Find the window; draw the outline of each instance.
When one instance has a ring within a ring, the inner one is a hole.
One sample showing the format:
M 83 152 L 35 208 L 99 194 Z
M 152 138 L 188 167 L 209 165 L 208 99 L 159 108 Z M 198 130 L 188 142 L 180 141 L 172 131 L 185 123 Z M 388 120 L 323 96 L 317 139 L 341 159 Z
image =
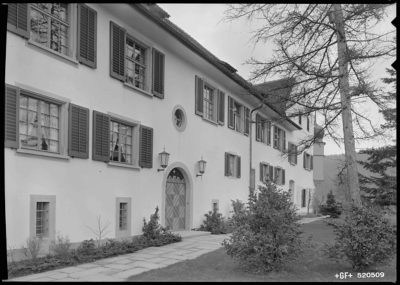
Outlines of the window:
M 93 150 L 92 160 L 107 162 L 113 165 L 135 168 L 139 166 L 148 168 L 152 168 L 153 129 L 142 125 L 138 122 L 122 116 L 113 113 L 105 114 L 93 110 Z
M 24 148 L 55 153 L 59 153 L 60 143 L 60 122 L 59 124 L 60 117 L 60 106 L 50 102 L 21 94 L 19 99 L 20 103 L 19 112 L 19 130 L 20 146 Z
M 42 238 L 43 237 L 48 237 L 49 235 L 49 202 L 37 202 L 36 205 L 36 237 Z
M 271 144 L 271 121 L 266 120 L 257 114 L 256 117 L 256 140 L 259 141 L 263 142 L 269 145 Z
M 69 56 L 71 56 L 70 45 L 70 35 L 71 31 L 70 21 L 71 17 L 70 12 L 66 3 L 32 3 L 30 6 L 30 39 L 39 44 L 59 53 Z
M 119 203 L 119 230 L 126 230 L 127 228 L 127 223 L 128 203 Z
M 67 99 L 42 91 L 29 87 L 22 88 L 9 85 L 6 85 L 5 100 L 5 146 L 16 149 L 20 152 L 53 157 L 65 158 L 68 153 L 71 157 L 84 158 L 88 158 L 89 130 L 89 109 L 71 103 L 67 103 Z
M 274 168 L 275 172 L 275 183 L 278 185 L 284 185 L 285 183 L 285 170 L 279 167 L 276 167 Z
M 285 151 L 286 149 L 286 132 L 280 128 L 276 126 L 274 126 L 274 136 L 273 147 L 282 151 Z
M 230 97 L 228 97 L 228 105 L 229 109 L 228 120 L 228 127 L 246 135 L 248 135 L 250 126 L 250 112 L 249 108 L 246 107 L 241 104 Z
M 301 207 L 306 207 L 306 189 L 302 189 L 301 192 Z
M 153 52 L 151 52 L 151 47 L 140 41 L 131 35 L 123 28 L 110 21 L 110 37 L 111 41 L 110 54 L 110 76 L 115 78 L 123 82 L 134 89 L 139 89 L 144 93 L 151 96 L 153 95 L 161 99 L 164 98 L 164 82 L 165 60 L 164 54 L 153 48 Z
M 265 182 L 268 180 L 273 181 L 274 177 L 274 170 L 273 166 L 272 166 L 267 163 L 260 162 L 260 175 L 259 177 L 261 182 Z
M 182 106 L 178 105 L 174 107 L 173 112 L 173 118 L 172 116 L 174 127 L 179 131 L 184 131 L 186 127 L 187 121 L 185 112 Z
M 97 48 L 97 12 L 88 6 L 84 4 L 48 3 L 33 3 L 29 4 L 25 3 L 8 3 L 8 12 L 7 29 L 11 32 L 15 33 L 25 38 L 29 39 L 29 43 L 37 46 L 68 59 L 76 57 L 79 62 L 92 68 L 96 68 Z
M 229 153 L 225 153 L 225 176 L 229 176 L 233 177 L 240 178 L 241 174 L 241 160 L 240 156 Z
M 304 151 L 303 158 L 303 165 L 304 169 L 308 170 L 312 170 L 313 168 L 313 156 L 305 152 Z
M 46 239 L 55 239 L 55 217 L 56 195 L 30 195 L 30 237 L 36 237 Z
M 131 198 L 129 197 L 117 197 L 116 200 L 116 217 L 115 236 L 118 238 L 129 237 L 131 234 Z
M 110 161 L 116 161 L 121 163 L 132 164 L 133 132 L 133 127 L 113 120 L 111 118 L 110 123 Z
M 214 93 L 214 89 L 205 84 L 204 86 L 203 95 L 203 117 L 211 121 L 215 121 L 216 117 L 216 111 L 217 111 L 215 107 L 216 105 L 216 97 Z
M 297 164 L 297 147 L 296 145 L 289 142 L 288 145 L 289 152 L 288 155 L 288 160 L 290 164 L 295 165 Z
M 129 84 L 141 89 L 145 90 L 147 89 L 146 82 L 146 48 L 142 45 L 133 40 L 131 37 L 127 36 L 126 39 L 126 54 L 125 58 L 126 70 L 126 77 L 125 81 Z

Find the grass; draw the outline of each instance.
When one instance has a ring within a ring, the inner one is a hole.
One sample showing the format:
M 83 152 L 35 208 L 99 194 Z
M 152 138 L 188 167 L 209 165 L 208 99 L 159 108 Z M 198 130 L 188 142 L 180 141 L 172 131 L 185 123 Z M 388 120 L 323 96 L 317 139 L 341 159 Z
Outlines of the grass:
M 303 238 L 306 239 L 311 233 L 314 246 L 310 248 L 306 249 L 303 256 L 280 272 L 271 272 L 267 274 L 255 274 L 243 271 L 239 266 L 232 258 L 228 256 L 223 248 L 217 250 L 203 255 L 195 259 L 177 263 L 161 269 L 157 269 L 145 272 L 139 275 L 131 276 L 127 281 L 215 281 L 248 282 L 324 282 L 344 281 L 379 282 L 385 281 L 396 282 L 396 262 L 395 257 L 387 266 L 378 266 L 374 269 L 370 269 L 369 272 L 384 272 L 385 278 L 380 278 L 358 279 L 354 276 L 350 279 L 342 280 L 335 278 L 335 274 L 342 272 L 348 272 L 356 275 L 349 264 L 341 263 L 337 263 L 328 259 L 323 255 L 321 250 L 324 243 L 328 243 L 333 242 L 334 234 L 332 227 L 328 226 L 324 221 L 320 220 L 311 223 L 303 224 L 301 229 L 304 231 Z

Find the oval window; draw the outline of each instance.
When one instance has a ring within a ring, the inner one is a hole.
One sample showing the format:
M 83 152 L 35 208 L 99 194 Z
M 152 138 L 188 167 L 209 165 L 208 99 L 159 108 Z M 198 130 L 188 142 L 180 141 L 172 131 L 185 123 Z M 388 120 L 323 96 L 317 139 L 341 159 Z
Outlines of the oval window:
M 175 106 L 175 107 L 173 110 L 173 122 L 175 127 L 178 131 L 182 131 L 185 129 L 186 125 L 186 115 L 182 107 L 180 106 Z

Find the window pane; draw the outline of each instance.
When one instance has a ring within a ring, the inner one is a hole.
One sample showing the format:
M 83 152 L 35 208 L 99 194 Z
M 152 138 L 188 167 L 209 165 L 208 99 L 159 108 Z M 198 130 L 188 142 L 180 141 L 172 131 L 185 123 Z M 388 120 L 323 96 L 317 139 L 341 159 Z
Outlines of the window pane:
M 50 146 L 49 151 L 54 152 L 59 152 L 59 145 L 58 141 L 56 141 L 50 140 Z
M 28 109 L 33 111 L 37 111 L 37 108 L 38 100 L 37 100 L 33 98 L 29 98 L 28 101 Z
M 50 115 L 53 116 L 57 117 L 59 116 L 58 111 L 58 106 L 54 104 L 50 104 Z
M 34 9 L 31 9 L 31 21 L 30 23 L 31 27 L 30 29 L 31 33 L 30 37 L 32 40 L 45 46 L 48 46 L 48 21 L 49 21 L 48 17 Z
M 21 95 L 20 98 L 20 107 L 26 109 L 27 107 L 27 106 L 28 102 L 27 104 L 28 98 L 25 96 Z

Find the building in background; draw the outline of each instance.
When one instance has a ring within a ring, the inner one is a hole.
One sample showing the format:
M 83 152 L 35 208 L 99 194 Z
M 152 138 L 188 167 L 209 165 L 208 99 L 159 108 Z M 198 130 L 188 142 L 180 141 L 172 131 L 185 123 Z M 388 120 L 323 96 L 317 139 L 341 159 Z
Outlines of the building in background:
M 168 19 L 169 15 L 155 4 L 24 4 L 9 4 L 6 51 L 5 130 L 5 187 L 7 246 L 17 248 L 22 246 L 28 237 L 41 237 L 47 243 L 58 235 L 67 236 L 73 243 L 94 237 L 88 227 L 95 228 L 99 216 L 104 225 L 109 224 L 109 238 L 121 238 L 141 234 L 143 218 L 148 218 L 159 206 L 161 224 L 175 230 L 188 230 L 200 226 L 205 213 L 215 207 L 225 216 L 230 215 L 232 199 L 247 200 L 249 188 L 261 184 L 266 177 L 273 178 L 280 187 L 294 191 L 293 200 L 301 213 L 307 213 L 307 196 L 314 189 L 313 148 L 306 150 L 304 154 L 283 156 L 288 149 L 294 149 L 301 138 L 314 132 L 314 116 L 290 120 L 284 117 L 276 102 L 266 102 L 258 111 L 252 112 L 265 97 L 263 86 L 255 87 L 238 75 L 233 67 L 217 58 Z M 250 175 L 249 141 L 252 140 L 252 175 Z

